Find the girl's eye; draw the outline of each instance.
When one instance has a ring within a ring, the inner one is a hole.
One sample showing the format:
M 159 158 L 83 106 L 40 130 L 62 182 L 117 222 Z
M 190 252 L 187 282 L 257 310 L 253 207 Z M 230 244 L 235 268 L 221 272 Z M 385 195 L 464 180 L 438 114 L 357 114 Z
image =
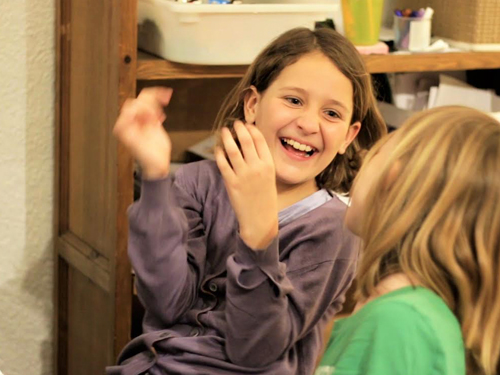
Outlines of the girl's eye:
M 332 110 L 329 110 L 325 111 L 325 113 L 328 117 L 333 118 L 341 118 L 340 114 Z
M 301 103 L 300 99 L 293 97 L 287 97 L 286 100 L 290 103 L 294 105 L 300 105 Z

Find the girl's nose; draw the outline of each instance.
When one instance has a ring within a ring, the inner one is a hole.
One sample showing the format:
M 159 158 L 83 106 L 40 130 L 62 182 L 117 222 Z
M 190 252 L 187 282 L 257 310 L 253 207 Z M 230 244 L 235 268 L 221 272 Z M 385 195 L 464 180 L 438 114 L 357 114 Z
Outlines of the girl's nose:
M 304 111 L 301 115 L 297 120 L 298 127 L 306 134 L 313 134 L 319 132 L 320 126 L 320 120 L 318 115 L 312 111 Z

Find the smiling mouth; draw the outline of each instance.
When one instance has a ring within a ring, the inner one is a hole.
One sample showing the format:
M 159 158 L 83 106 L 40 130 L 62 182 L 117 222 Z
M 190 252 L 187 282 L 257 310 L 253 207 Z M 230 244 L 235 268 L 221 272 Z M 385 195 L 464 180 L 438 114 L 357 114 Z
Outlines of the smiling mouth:
M 319 150 L 316 149 L 308 145 L 302 144 L 296 141 L 289 138 L 280 138 L 281 143 L 285 149 L 286 149 L 295 153 L 303 155 L 305 157 L 310 157 Z

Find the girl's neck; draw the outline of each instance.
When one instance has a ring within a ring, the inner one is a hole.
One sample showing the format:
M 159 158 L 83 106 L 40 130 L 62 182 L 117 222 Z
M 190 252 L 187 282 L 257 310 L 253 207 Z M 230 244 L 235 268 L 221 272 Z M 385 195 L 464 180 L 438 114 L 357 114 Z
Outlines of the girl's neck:
M 319 190 L 317 186 L 315 180 L 309 182 L 298 185 L 288 185 L 277 182 L 277 183 L 278 212 L 298 202 L 314 193 Z
M 380 282 L 379 282 L 375 288 L 375 292 L 370 296 L 366 299 L 357 303 L 353 312 L 354 313 L 360 309 L 369 302 L 381 296 L 399 289 L 409 286 L 414 285 L 418 285 L 418 283 L 412 280 L 410 277 L 403 273 L 397 273 L 389 276 L 385 278 Z

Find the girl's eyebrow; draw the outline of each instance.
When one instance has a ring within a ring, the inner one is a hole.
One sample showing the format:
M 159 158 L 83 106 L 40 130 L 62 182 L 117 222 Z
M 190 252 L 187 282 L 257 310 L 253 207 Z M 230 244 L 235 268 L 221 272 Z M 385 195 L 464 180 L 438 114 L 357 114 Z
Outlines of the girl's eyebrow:
M 307 91 L 299 87 L 295 87 L 289 86 L 291 87 L 285 87 L 281 88 L 281 91 L 291 90 L 292 91 L 296 91 L 300 93 L 305 96 L 309 95 L 308 94 Z M 343 110 L 348 111 L 348 110 L 347 106 L 343 103 L 337 100 L 333 99 L 329 99 L 327 103 L 331 103 L 342 108 Z
M 333 103 L 333 104 L 340 107 L 347 112 L 349 111 L 346 105 L 339 101 L 334 99 L 332 99 L 328 100 L 329 103 Z
M 307 96 L 308 93 L 307 92 L 305 89 L 299 87 L 295 87 L 289 86 L 290 87 L 285 87 L 281 88 L 281 91 L 286 91 L 290 90 L 292 91 L 296 91 L 306 96 Z

